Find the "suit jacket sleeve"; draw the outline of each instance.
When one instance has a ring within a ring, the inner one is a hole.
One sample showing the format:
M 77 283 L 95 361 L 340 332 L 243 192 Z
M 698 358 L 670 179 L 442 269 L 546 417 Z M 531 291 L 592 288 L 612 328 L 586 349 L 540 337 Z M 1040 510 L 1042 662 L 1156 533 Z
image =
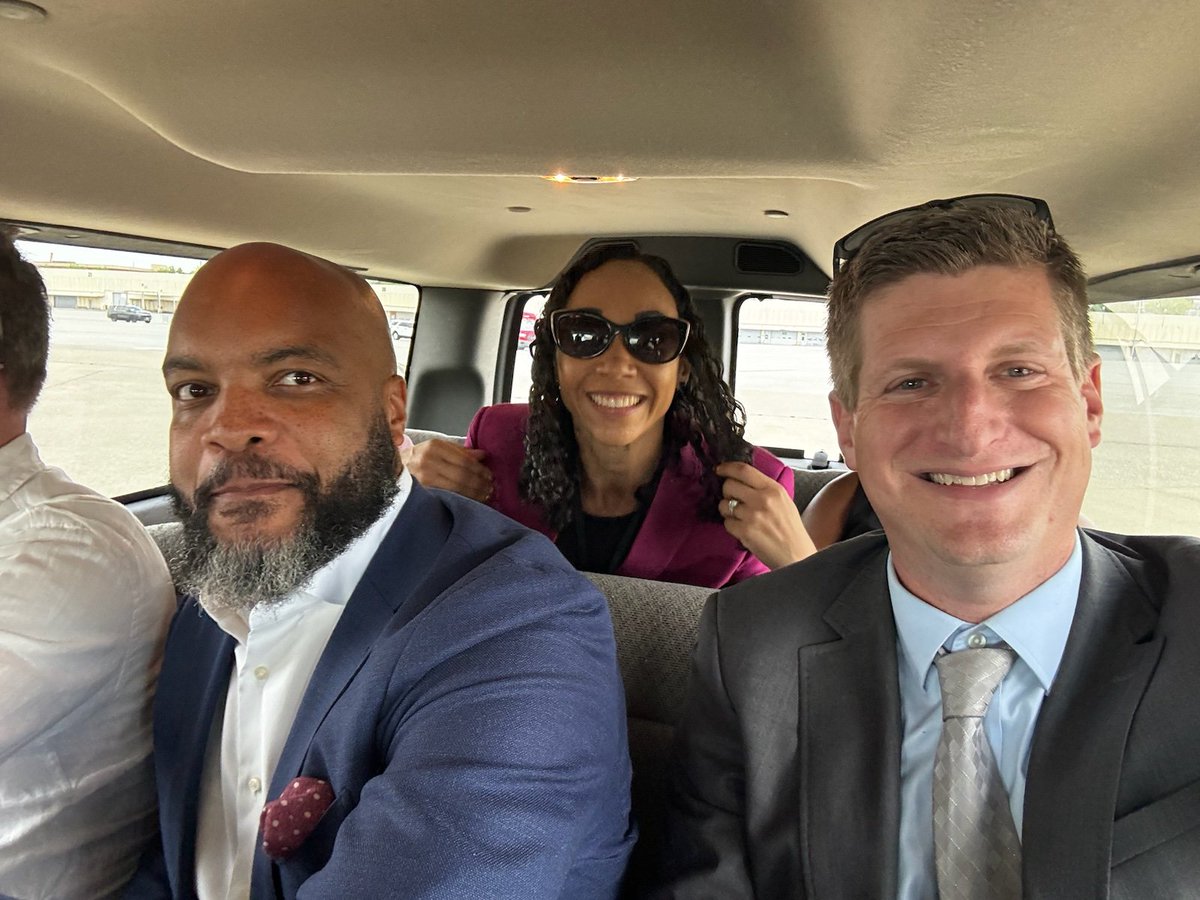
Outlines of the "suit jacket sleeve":
M 518 522 L 553 539 L 555 535 L 546 523 L 540 510 L 521 498 L 519 488 L 520 476 L 525 457 L 524 436 L 530 408 L 525 404 L 504 403 L 482 408 L 477 412 L 470 425 L 465 443 L 467 447 L 485 450 L 484 461 L 493 474 L 493 493 L 487 504 Z
M 654 896 L 665 898 L 749 898 L 754 896 L 746 861 L 744 748 L 736 716 L 723 682 L 718 621 L 718 595 L 712 596 L 703 611 L 693 661 L 688 697 L 673 751 L 667 825 L 666 849 L 661 870 L 663 885 Z
M 359 796 L 337 799 L 356 804 L 339 825 L 329 862 L 300 885 L 298 897 L 362 896 L 532 898 L 612 898 L 628 853 L 629 774 L 623 701 L 610 623 L 603 597 L 574 572 L 510 558 L 476 570 L 433 600 L 422 614 L 419 627 L 403 632 L 403 646 L 373 649 L 397 660 L 374 726 L 381 771 L 364 783 Z M 322 761 L 310 755 L 306 770 L 319 771 Z M 357 728 L 372 727 L 358 715 Z
M 122 896 L 127 900 L 170 900 L 172 893 L 166 866 L 161 834 L 156 833 L 153 840 L 147 847 L 140 860 L 134 877 L 125 888 Z

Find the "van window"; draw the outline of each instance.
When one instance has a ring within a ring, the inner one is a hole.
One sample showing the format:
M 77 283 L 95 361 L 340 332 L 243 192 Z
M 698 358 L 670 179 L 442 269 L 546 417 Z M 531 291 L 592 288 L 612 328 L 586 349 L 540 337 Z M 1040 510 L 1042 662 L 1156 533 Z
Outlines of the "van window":
M 1093 455 L 1093 472 L 1082 511 L 1098 528 L 1124 533 L 1200 533 L 1200 479 L 1196 478 L 1195 448 L 1200 445 L 1200 297 L 1181 297 L 1121 302 L 1092 308 L 1093 337 L 1102 362 L 1102 392 L 1104 407 L 1101 443 Z
M 167 443 L 171 409 L 160 372 L 170 321 L 183 289 L 204 260 L 28 241 L 16 242 L 23 256 L 38 268 L 46 285 L 52 316 L 47 383 L 30 417 L 29 430 L 47 463 L 64 469 L 71 477 L 108 496 L 119 496 L 168 482 Z M 371 282 L 388 312 L 401 373 L 407 364 L 419 294 L 412 284 Z
M 382 281 L 368 278 L 368 282 L 376 293 L 388 316 L 390 333 L 396 357 L 398 374 L 406 376 L 409 363 L 419 301 L 419 290 L 415 285 L 399 282 Z
M 23 256 L 38 267 L 45 283 L 52 316 L 47 382 L 30 416 L 29 429 L 45 461 L 101 493 L 114 496 L 167 483 L 167 432 L 171 411 L 160 371 L 170 319 L 184 287 L 203 260 L 24 241 L 16 242 Z
M 510 397 L 513 402 L 528 402 L 531 383 L 531 374 L 532 356 L 529 348 L 534 338 L 534 325 L 541 313 L 547 299 L 546 294 L 536 294 L 528 297 L 524 303 L 518 335 Z
M 824 298 L 751 297 L 740 301 L 735 310 L 737 349 L 735 370 L 730 373 L 735 395 L 747 411 L 747 439 L 756 445 L 782 449 L 786 455 L 802 455 L 810 459 L 823 450 L 831 461 L 839 460 L 840 453 L 827 399 L 832 388 L 824 340 L 826 313 Z

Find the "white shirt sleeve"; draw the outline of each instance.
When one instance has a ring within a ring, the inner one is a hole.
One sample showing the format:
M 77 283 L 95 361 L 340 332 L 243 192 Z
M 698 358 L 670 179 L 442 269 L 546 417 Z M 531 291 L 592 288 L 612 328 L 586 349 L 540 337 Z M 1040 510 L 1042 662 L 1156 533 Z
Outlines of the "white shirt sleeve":
M 107 896 L 127 880 L 147 839 L 156 832 L 151 766 L 151 702 L 167 626 L 174 609 L 174 594 L 165 564 L 145 529 L 120 505 L 74 486 L 55 470 L 42 469 L 11 497 L 0 502 L 0 850 L 0 892 L 20 896 Z

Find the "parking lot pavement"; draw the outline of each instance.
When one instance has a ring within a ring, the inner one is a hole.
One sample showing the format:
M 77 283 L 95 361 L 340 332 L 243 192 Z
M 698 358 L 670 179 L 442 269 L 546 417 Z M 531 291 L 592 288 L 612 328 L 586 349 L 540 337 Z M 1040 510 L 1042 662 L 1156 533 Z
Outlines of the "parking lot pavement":
M 106 495 L 117 495 L 163 484 L 167 481 L 167 430 L 170 419 L 170 405 L 161 376 L 162 349 L 102 346 L 82 347 L 59 341 L 52 347 L 46 386 L 31 416 L 29 427 L 47 463 L 63 468 L 73 477 Z
M 71 347 L 90 348 L 97 347 L 157 352 L 161 355 L 165 349 L 170 319 L 169 314 L 153 313 L 151 322 L 110 321 L 102 311 L 67 309 L 53 309 L 52 347 Z

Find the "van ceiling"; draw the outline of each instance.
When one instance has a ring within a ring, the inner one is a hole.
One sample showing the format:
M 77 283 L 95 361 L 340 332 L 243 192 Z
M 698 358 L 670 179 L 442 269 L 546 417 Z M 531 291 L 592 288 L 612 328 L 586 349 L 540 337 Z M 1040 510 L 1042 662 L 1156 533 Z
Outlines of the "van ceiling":
M 706 235 L 791 240 L 826 269 L 837 237 L 875 214 L 935 197 L 999 190 L 1044 197 L 1093 276 L 1197 256 L 1200 211 L 1199 18 L 1194 0 L 1170 0 L 1148 5 L 1098 0 L 963 3 L 859 0 L 737 3 L 702 0 L 509 0 L 362 0 L 352 3 L 281 0 L 178 2 L 155 0 L 42 0 L 44 22 L 0 21 L 0 218 L 61 224 L 211 246 L 261 239 L 280 241 L 383 276 L 427 284 L 501 288 L 543 286 L 587 236 L 630 234 Z M 625 184 L 554 184 L 538 177 L 557 172 L 638 177 Z

